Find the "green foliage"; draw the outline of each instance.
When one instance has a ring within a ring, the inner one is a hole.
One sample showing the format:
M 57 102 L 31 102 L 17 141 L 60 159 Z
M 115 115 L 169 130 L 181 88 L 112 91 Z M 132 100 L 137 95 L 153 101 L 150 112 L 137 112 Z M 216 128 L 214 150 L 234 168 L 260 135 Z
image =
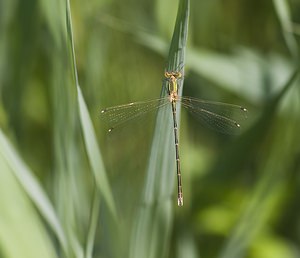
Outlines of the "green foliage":
M 172 127 L 172 118 L 170 109 L 163 109 L 158 112 L 154 133 L 145 180 L 144 187 L 143 196 L 134 221 L 129 257 L 135 258 L 142 257 L 166 257 L 168 250 L 173 219 L 172 204 L 175 198 L 171 198 L 174 192 L 175 166 L 174 136 L 169 132 Z M 189 0 L 180 0 L 174 32 L 172 39 L 166 69 L 166 71 L 178 71 L 185 63 L 185 50 L 187 38 L 189 11 Z M 163 89 L 167 88 L 167 81 L 163 80 Z M 183 80 L 180 80 L 181 91 L 182 93 Z M 166 91 L 162 90 L 162 95 L 166 95 Z
M 16 0 L 2 0 L 0 7 L 0 257 L 10 258 L 29 257 L 177 257 L 262 258 L 274 257 L 294 258 L 299 256 L 299 162 L 300 94 L 298 73 L 299 51 L 297 32 L 299 17 L 299 2 L 285 0 L 263 1 L 201 1 L 195 0 L 131 1 L 102 0 L 98 1 Z M 156 118 L 150 115 L 129 123 L 110 134 L 106 133 L 107 125 L 100 119 L 100 110 L 106 107 L 134 101 L 153 99 L 165 94 L 166 81 L 162 82 L 164 70 L 177 70 L 184 65 L 184 80 L 180 80 L 180 90 L 186 95 L 211 100 L 239 104 L 248 108 L 248 119 L 242 125 L 241 134 L 237 136 L 221 135 L 207 129 L 185 112 L 180 112 L 180 149 L 185 199 L 183 207 L 177 207 L 175 184 L 175 153 L 170 109 L 159 110 Z

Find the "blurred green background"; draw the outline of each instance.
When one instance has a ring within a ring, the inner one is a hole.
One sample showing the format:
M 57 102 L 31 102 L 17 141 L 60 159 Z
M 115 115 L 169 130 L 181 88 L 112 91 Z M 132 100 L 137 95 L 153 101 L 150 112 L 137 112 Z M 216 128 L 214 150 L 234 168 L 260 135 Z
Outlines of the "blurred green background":
M 154 113 L 127 124 L 111 134 L 107 134 L 107 125 L 100 119 L 100 110 L 108 106 L 158 98 L 161 91 L 162 80 L 179 2 L 171 0 L 149 1 L 132 0 L 126 1 L 109 0 L 71 1 L 70 5 L 72 16 L 68 13 L 68 2 L 55 0 L 0 0 L 0 257 L 129 257 L 130 246 L 140 244 L 131 237 L 138 207 L 142 207 L 141 197 L 145 184 L 145 172 L 148 164 L 155 119 Z M 223 135 L 209 129 L 183 110 L 180 129 L 181 158 L 185 204 L 178 209 L 175 190 L 171 202 L 173 206 L 170 231 L 161 233 L 169 243 L 163 251 L 153 251 L 157 246 L 149 244 L 151 251 L 145 249 L 145 257 L 293 258 L 300 257 L 300 135 L 300 88 L 296 72 L 299 64 L 300 2 L 295 0 L 191 1 L 185 80 L 183 95 L 241 105 L 248 109 L 248 119 L 242 123 L 242 133 L 237 136 Z M 97 141 L 88 130 L 88 122 L 79 117 L 76 73 L 88 111 L 82 117 L 91 119 Z M 75 44 L 76 68 L 72 58 L 72 36 Z M 97 179 L 97 166 L 105 175 Z M 103 190 L 105 197 L 98 193 Z M 106 176 L 110 186 L 106 185 Z

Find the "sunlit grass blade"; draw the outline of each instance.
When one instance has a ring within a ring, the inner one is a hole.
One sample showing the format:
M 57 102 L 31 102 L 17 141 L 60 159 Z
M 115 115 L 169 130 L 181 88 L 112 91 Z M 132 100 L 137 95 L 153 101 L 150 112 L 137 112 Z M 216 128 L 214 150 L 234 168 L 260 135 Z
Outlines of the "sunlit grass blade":
M 67 242 L 65 234 L 60 222 L 54 209 L 47 195 L 44 191 L 35 177 L 34 174 L 23 161 L 19 156 L 15 150 L 1 130 L 0 131 L 0 153 L 2 157 L 7 163 L 19 183 L 23 188 L 26 193 L 42 215 L 44 219 L 48 224 L 55 234 L 63 250 L 67 255 Z
M 35 257 L 56 258 L 55 246 L 44 225 L 44 223 L 36 209 L 19 182 L 11 168 L 11 164 L 7 162 L 0 152 L 0 205 L 1 209 L 0 224 L 1 257 L 9 258 L 30 257 Z
M 171 109 L 161 110 L 158 112 L 152 145 L 146 177 L 143 196 L 134 221 L 134 227 L 131 235 L 130 254 L 130 258 L 151 257 L 165 257 L 168 252 L 172 221 L 173 220 L 172 209 L 172 203 L 176 203 L 173 197 L 174 190 L 175 168 L 175 160 L 174 137 L 172 130 L 172 122 Z M 189 11 L 189 0 L 181 0 L 179 4 L 176 23 L 170 49 L 166 71 L 177 71 L 184 66 L 185 56 L 185 50 L 187 35 Z M 167 83 L 165 80 L 162 86 L 165 88 Z M 180 86 L 182 86 L 183 78 L 180 82 Z M 162 93 L 164 96 L 165 92 L 163 89 Z
M 112 193 L 106 174 L 97 140 L 89 114 L 88 110 L 86 105 L 79 85 L 78 78 L 76 63 L 75 49 L 74 44 L 71 14 L 70 6 L 70 2 L 67 0 L 67 24 L 69 41 L 71 49 L 72 64 L 76 90 L 77 90 L 77 98 L 79 110 L 79 115 L 84 138 L 85 146 L 87 153 L 99 192 L 103 195 L 105 201 L 112 215 L 116 222 L 117 216 L 116 209 Z M 93 248 L 94 238 L 97 224 L 98 208 L 99 203 L 96 202 L 99 198 L 94 196 L 91 218 L 88 235 L 87 241 L 86 252 L 87 255 L 90 255 Z
M 282 28 L 283 37 L 284 37 L 287 47 L 295 60 L 296 61 L 298 61 L 299 55 L 299 53 L 297 41 L 293 34 L 293 26 L 291 18 L 291 11 L 289 6 L 289 2 L 286 0 L 273 0 L 274 7 Z
M 90 117 L 84 100 L 81 91 L 78 81 L 78 77 L 76 63 L 75 50 L 74 48 L 73 33 L 71 21 L 71 14 L 70 10 L 69 1 L 68 1 L 68 10 L 67 14 L 68 20 L 68 30 L 70 41 L 72 52 L 71 50 L 72 59 L 73 71 L 77 92 L 77 97 L 79 108 L 79 114 L 83 132 L 86 147 L 89 159 L 99 190 L 103 195 L 106 202 L 115 219 L 117 218 L 116 214 L 116 210 L 112 194 L 105 171 L 99 147 L 98 148 L 96 137 Z
M 78 112 L 76 98 L 76 87 L 74 87 L 73 68 L 71 51 L 70 30 L 69 25 L 71 20 L 69 2 L 65 1 L 57 8 L 61 18 L 59 22 L 55 22 L 56 28 L 59 32 L 58 37 L 51 47 L 51 82 L 52 91 L 51 106 L 53 109 L 52 122 L 50 126 L 53 126 L 53 177 L 53 192 L 56 209 L 62 225 L 66 233 L 68 244 L 68 256 L 81 257 L 85 251 L 81 240 L 85 234 L 82 218 L 88 213 L 88 198 L 86 192 L 86 186 L 87 182 L 84 172 L 85 155 L 82 147 L 78 122 Z
M 90 216 L 90 220 L 88 232 L 87 236 L 86 245 L 85 258 L 92 258 L 93 256 L 94 245 L 96 233 L 97 226 L 99 218 L 100 200 L 100 195 L 98 192 L 96 186 L 94 192 L 93 197 L 91 211 Z
M 105 200 L 111 212 L 115 219 L 117 219 L 115 204 L 113 198 L 112 192 L 107 178 L 103 162 L 101 156 L 100 150 L 97 143 L 96 137 L 90 117 L 85 103 L 79 86 L 77 86 L 78 94 L 79 111 L 80 115 L 81 123 L 82 128 L 86 147 L 89 159 L 93 173 L 95 177 L 98 188 L 100 193 L 102 193 Z

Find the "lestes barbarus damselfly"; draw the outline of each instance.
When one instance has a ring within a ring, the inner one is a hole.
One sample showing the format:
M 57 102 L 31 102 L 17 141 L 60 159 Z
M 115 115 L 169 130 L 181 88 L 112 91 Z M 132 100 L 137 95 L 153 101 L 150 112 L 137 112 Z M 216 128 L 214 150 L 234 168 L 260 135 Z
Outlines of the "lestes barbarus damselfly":
M 102 110 L 101 114 L 106 117 L 108 121 L 112 126 L 108 131 L 111 132 L 116 127 L 139 116 L 159 108 L 166 106 L 167 104 L 171 104 L 173 121 L 173 125 L 175 144 L 176 165 L 177 177 L 177 194 L 178 206 L 183 206 L 183 197 L 180 162 L 178 132 L 176 110 L 177 103 L 179 103 L 185 108 L 193 114 L 215 129 L 219 131 L 231 134 L 237 132 L 240 128 L 240 119 L 246 117 L 247 109 L 241 106 L 218 102 L 207 101 L 191 97 L 179 96 L 178 91 L 179 87 L 178 80 L 182 78 L 182 73 L 178 71 L 165 72 L 165 78 L 167 81 L 167 96 L 157 99 L 138 102 L 133 102 L 128 104 L 111 107 Z

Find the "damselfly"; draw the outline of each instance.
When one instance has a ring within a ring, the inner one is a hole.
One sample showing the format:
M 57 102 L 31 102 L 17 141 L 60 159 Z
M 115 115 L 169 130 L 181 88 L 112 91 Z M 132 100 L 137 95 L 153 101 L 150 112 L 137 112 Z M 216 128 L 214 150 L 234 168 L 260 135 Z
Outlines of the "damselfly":
M 108 131 L 111 132 L 116 127 L 126 122 L 156 109 L 161 108 L 171 103 L 173 122 L 175 145 L 177 180 L 178 207 L 183 205 L 183 196 L 181 174 L 179 150 L 178 130 L 177 121 L 177 113 L 176 108 L 178 103 L 180 104 L 194 115 L 204 121 L 208 125 L 214 129 L 221 132 L 230 134 L 238 132 L 240 129 L 240 121 L 246 117 L 247 110 L 241 106 L 224 103 L 207 101 L 191 97 L 178 96 L 179 85 L 178 80 L 182 78 L 182 73 L 178 71 L 173 71 L 169 72 L 165 72 L 165 78 L 167 82 L 167 96 L 157 99 L 126 104 L 107 108 L 101 111 L 101 115 L 105 116 L 111 126 Z

